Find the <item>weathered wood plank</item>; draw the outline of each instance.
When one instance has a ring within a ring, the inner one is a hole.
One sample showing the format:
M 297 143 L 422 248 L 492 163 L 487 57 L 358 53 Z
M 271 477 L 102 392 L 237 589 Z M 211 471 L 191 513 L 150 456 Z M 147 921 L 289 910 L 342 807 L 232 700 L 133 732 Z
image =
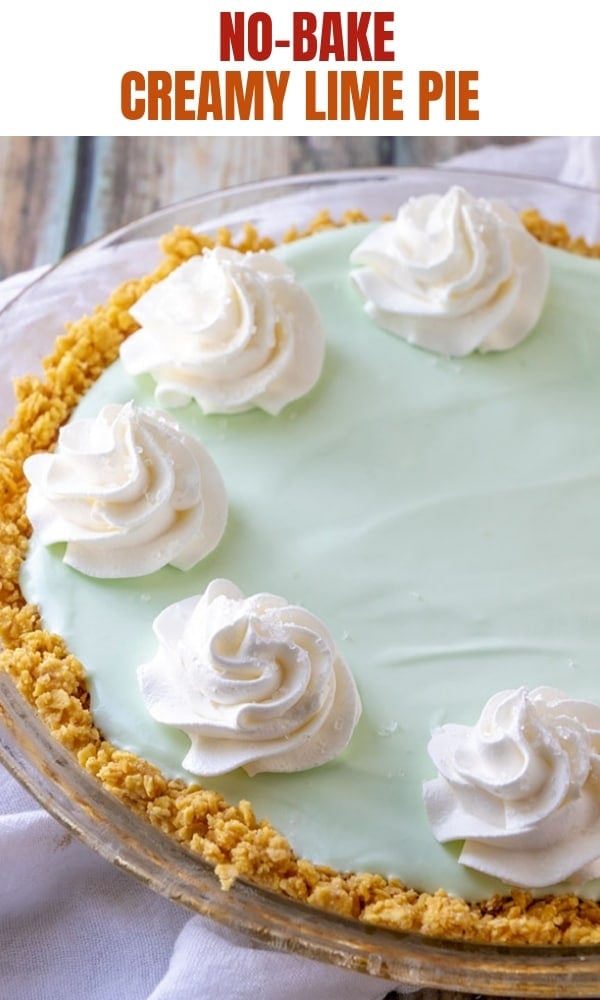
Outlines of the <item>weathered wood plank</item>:
M 168 204 L 214 190 L 246 182 L 311 171 L 372 166 L 393 162 L 394 144 L 393 139 L 364 137 L 323 138 L 307 137 L 236 137 L 221 138 L 199 137 L 56 137 L 44 138 L 0 137 L 0 277 L 45 262 L 55 262 L 68 250 Z
M 327 139 L 323 140 L 282 137 L 237 137 L 222 138 L 95 138 L 89 207 L 81 233 L 82 240 L 88 240 L 153 210 L 176 201 L 245 182 L 314 170 L 381 164 L 381 139 Z
M 0 278 L 8 274 L 33 265 L 56 260 L 61 256 L 68 224 L 75 169 L 75 140 L 70 137 L 1 137 L 0 142 Z
M 0 277 L 38 264 L 56 262 L 65 252 L 163 206 L 213 190 L 255 180 L 313 171 L 397 164 L 406 165 L 434 163 L 461 150 L 493 141 L 490 137 L 245 137 L 199 137 L 0 137 Z
M 394 160 L 397 165 L 418 166 L 426 166 L 438 163 L 464 152 L 481 148 L 492 143 L 504 145 L 509 145 L 517 142 L 526 141 L 527 137 L 493 137 L 473 136 L 469 137 L 449 136 L 419 136 L 415 137 L 396 137 L 394 151 Z

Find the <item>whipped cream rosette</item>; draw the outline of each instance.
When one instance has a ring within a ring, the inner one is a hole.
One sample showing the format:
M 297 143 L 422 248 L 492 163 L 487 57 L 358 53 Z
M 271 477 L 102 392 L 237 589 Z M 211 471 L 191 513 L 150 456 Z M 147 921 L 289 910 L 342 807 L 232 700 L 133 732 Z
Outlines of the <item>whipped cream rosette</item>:
M 286 404 L 310 391 L 320 375 L 324 357 L 324 334 L 319 314 L 310 296 L 295 282 L 292 270 L 268 252 L 244 254 L 227 248 L 214 248 L 190 259 L 146 292 L 130 310 L 141 328 L 121 346 L 121 359 L 129 374 L 149 373 L 156 382 L 155 398 L 160 405 L 175 408 L 195 400 L 205 413 L 234 413 L 257 407 L 276 415 Z
M 488 701 L 476 726 L 445 725 L 434 731 L 428 749 L 439 773 L 437 778 L 424 784 L 425 807 L 436 838 L 442 842 L 465 839 L 460 863 L 498 877 L 509 884 L 537 888 L 552 886 L 568 880 L 579 884 L 600 876 L 600 705 L 570 699 L 566 693 L 543 686 L 529 692 L 524 688 L 499 692 Z
M 478 198 L 455 186 L 443 195 L 428 195 L 408 200 L 398 211 L 396 219 L 371 232 L 355 249 L 350 258 L 355 267 L 350 277 L 365 302 L 365 310 L 378 325 L 415 345 L 450 356 L 462 356 L 474 351 L 506 350 L 515 346 L 531 332 L 541 313 L 549 282 L 547 261 L 540 245 L 525 229 L 516 214 L 506 205 Z
M 160 644 L 154 660 L 138 668 L 139 683 L 146 707 L 155 720 L 185 731 L 192 745 L 182 764 L 192 773 L 204 776 L 223 774 L 241 766 L 251 775 L 261 772 L 297 771 L 315 767 L 335 758 L 347 744 L 362 710 L 354 681 L 324 624 L 302 607 L 291 605 L 283 598 L 263 593 L 246 598 L 234 584 L 226 580 L 213 580 L 203 595 L 191 597 L 166 608 L 155 621 L 154 630 Z
M 33 455 L 24 462 L 24 471 L 31 485 L 27 497 L 27 514 L 43 545 L 67 542 L 64 562 L 89 576 L 109 578 L 133 577 L 151 573 L 168 564 L 187 570 L 214 549 L 222 537 L 227 519 L 227 498 L 223 480 L 211 457 L 197 440 L 184 433 L 170 416 L 159 411 L 149 411 L 130 404 L 105 406 L 95 419 L 78 420 L 62 427 L 55 452 Z

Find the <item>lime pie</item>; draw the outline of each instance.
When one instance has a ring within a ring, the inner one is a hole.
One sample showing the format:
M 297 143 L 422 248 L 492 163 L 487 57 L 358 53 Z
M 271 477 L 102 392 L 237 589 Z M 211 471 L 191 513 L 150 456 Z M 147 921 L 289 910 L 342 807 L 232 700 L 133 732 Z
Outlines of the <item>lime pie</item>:
M 598 404 L 600 285 L 596 248 L 577 255 L 548 245 L 558 233 L 532 213 L 524 226 L 511 210 L 453 187 L 445 194 L 412 199 L 384 224 L 357 219 L 273 249 L 250 230 L 235 249 L 181 229 L 164 239 L 165 260 L 153 275 L 117 288 L 107 305 L 72 326 L 47 362 L 45 380 L 20 379 L 15 417 L 2 438 L 2 666 L 80 763 L 133 809 L 213 863 L 224 886 L 241 876 L 317 906 L 387 927 L 479 941 L 578 944 L 600 940 L 600 571 L 600 547 L 595 526 L 600 495 Z

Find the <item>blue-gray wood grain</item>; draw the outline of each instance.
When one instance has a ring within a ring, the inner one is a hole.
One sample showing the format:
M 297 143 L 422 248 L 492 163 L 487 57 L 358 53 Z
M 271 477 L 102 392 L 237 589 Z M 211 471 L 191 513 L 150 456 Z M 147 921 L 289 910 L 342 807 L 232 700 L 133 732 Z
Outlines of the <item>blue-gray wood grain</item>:
M 68 251 L 160 207 L 219 188 L 260 179 L 318 170 L 387 165 L 424 165 L 445 158 L 461 150 L 492 141 L 487 137 L 171 137 L 0 137 L 0 278 L 35 265 L 56 262 Z

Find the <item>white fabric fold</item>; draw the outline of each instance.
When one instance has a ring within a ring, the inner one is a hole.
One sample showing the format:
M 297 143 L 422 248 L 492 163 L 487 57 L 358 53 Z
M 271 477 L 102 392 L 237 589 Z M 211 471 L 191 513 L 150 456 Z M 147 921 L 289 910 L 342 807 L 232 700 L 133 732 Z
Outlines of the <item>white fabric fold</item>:
M 460 154 L 444 162 L 444 166 L 499 172 L 557 180 L 562 183 L 591 188 L 600 188 L 600 136 L 578 137 L 545 137 L 512 144 L 492 144 Z
M 201 996 L 216 1000 L 245 1000 L 250 997 L 262 1000 L 314 1000 L 340 998 L 347 1000 L 363 1000 L 367 997 L 383 998 L 392 990 L 393 984 L 377 979 L 368 980 L 365 976 L 294 955 L 285 955 L 259 947 L 253 947 L 246 938 L 232 931 L 225 930 L 200 917 L 194 917 L 183 928 L 175 945 L 168 971 L 147 1000 L 197 1000 Z M 198 993 L 194 970 L 200 969 L 211 990 L 204 994 Z
M 45 813 L 5 770 L 0 769 L 0 996 L 17 1000 L 62 1000 L 83 995 L 89 1000 L 254 1000 L 255 996 L 265 1000 L 381 1000 L 395 987 L 389 982 L 260 947 L 238 934 L 220 927 L 159 896 L 88 849 Z M 512 146 L 491 146 L 452 159 L 451 165 L 558 178 L 567 183 L 600 188 L 600 137 L 569 138 L 552 137 Z M 0 283 L 0 308 L 40 272 L 17 275 Z M 401 992 L 411 992 L 411 987 L 396 987 Z
M 2 875 L 0 882 L 0 996 L 17 1000 L 67 1000 L 78 995 L 94 1000 L 125 997 L 129 1000 L 145 1000 L 168 968 L 176 939 L 190 914 L 153 893 L 83 845 L 35 803 L 4 769 L 0 769 L 0 852 Z

